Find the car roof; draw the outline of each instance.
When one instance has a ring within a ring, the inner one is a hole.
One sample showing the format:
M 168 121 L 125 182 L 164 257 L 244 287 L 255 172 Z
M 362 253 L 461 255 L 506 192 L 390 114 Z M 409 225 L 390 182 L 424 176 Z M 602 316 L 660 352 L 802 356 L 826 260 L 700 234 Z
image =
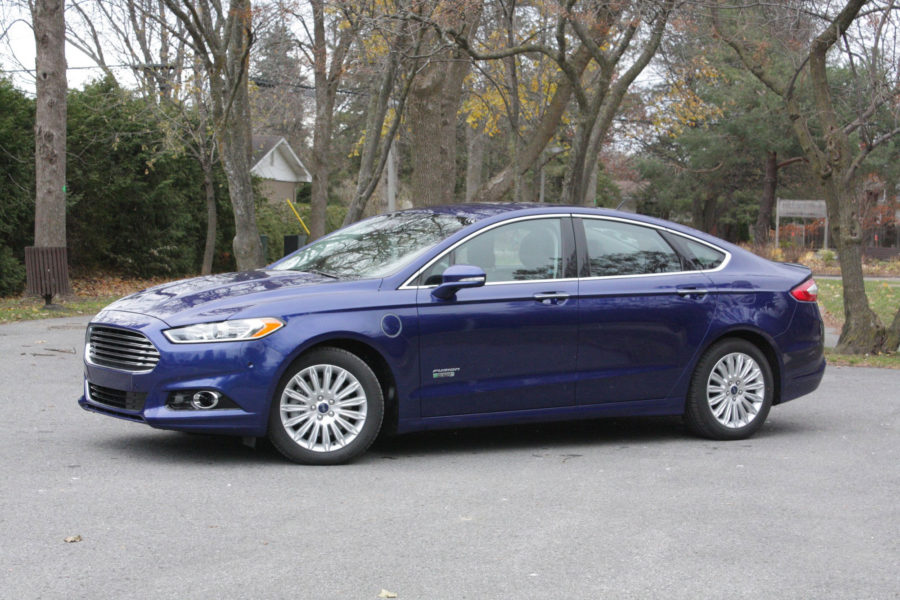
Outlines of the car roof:
M 615 218 L 652 225 L 697 238 L 732 253 L 743 253 L 744 251 L 737 246 L 707 233 L 682 224 L 646 215 L 593 206 L 556 204 L 548 203 L 462 203 L 457 204 L 407 209 L 398 213 L 411 213 L 415 212 L 452 215 L 467 218 L 470 222 L 470 226 L 485 220 L 497 221 L 505 218 L 546 214 L 569 213 L 575 215 L 595 216 Z
M 473 224 L 479 221 L 513 213 L 521 213 L 521 216 L 538 215 L 548 213 L 567 213 L 587 215 L 613 217 L 641 222 L 671 229 L 706 239 L 713 240 L 717 243 L 722 241 L 705 233 L 677 223 L 645 215 L 599 207 L 543 203 L 465 203 L 457 204 L 415 208 L 399 211 L 398 213 L 420 213 L 443 214 L 465 217 Z

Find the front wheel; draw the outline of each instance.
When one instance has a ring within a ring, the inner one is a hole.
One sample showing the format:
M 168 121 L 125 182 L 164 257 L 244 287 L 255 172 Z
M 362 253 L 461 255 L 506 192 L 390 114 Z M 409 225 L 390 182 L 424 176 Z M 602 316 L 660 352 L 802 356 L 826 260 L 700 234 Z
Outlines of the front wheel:
M 321 348 L 300 358 L 285 373 L 274 396 L 269 418 L 269 440 L 284 456 L 297 463 L 319 465 L 344 463 L 360 455 L 367 450 L 378 434 L 384 414 L 384 400 L 377 377 L 368 365 L 356 355 L 338 348 Z
M 747 438 L 757 431 L 765 420 L 772 404 L 774 385 L 771 368 L 765 356 L 756 346 L 742 339 L 728 339 L 715 344 L 701 358 L 693 374 L 686 404 L 685 415 L 686 424 L 693 432 L 704 437 L 720 440 L 731 440 Z

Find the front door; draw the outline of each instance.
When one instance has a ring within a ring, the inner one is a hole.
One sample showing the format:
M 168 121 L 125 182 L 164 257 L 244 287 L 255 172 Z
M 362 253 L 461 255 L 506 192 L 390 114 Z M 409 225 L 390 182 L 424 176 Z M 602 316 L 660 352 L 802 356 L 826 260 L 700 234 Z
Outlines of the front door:
M 431 296 L 432 287 L 420 287 L 418 292 L 421 380 L 421 417 L 428 417 L 525 410 L 574 405 L 575 399 L 575 368 L 578 332 L 578 284 L 574 274 L 574 248 L 571 220 L 566 217 L 525 218 L 490 228 L 465 241 L 436 261 L 419 279 L 423 285 L 438 280 L 443 269 L 452 264 L 467 264 L 481 267 L 488 277 L 484 287 L 459 290 L 454 298 L 441 300 Z

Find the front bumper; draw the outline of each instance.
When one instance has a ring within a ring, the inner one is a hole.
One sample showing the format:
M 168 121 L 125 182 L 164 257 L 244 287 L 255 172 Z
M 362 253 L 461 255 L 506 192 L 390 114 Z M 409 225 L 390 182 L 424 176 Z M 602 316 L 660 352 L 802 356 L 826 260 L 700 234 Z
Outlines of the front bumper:
M 172 344 L 160 333 L 168 326 L 163 322 L 149 317 L 106 311 L 91 325 L 106 325 L 140 332 L 150 340 L 160 353 L 159 362 L 151 371 L 133 372 L 85 362 L 83 395 L 79 400 L 80 406 L 86 410 L 164 429 L 246 436 L 262 436 L 266 434 L 270 403 L 285 355 L 267 340 L 198 344 Z M 232 401 L 231 407 L 206 410 L 175 409 L 166 405 L 172 392 L 185 392 L 193 390 L 215 390 Z

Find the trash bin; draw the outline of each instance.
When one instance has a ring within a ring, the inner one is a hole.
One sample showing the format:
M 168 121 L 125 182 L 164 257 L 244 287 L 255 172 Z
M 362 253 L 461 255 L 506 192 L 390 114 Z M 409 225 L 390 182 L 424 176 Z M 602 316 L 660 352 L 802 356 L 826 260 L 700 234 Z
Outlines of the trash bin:
M 284 255 L 287 255 L 295 251 L 305 245 L 308 238 L 308 236 L 304 234 L 297 235 L 284 235 Z

